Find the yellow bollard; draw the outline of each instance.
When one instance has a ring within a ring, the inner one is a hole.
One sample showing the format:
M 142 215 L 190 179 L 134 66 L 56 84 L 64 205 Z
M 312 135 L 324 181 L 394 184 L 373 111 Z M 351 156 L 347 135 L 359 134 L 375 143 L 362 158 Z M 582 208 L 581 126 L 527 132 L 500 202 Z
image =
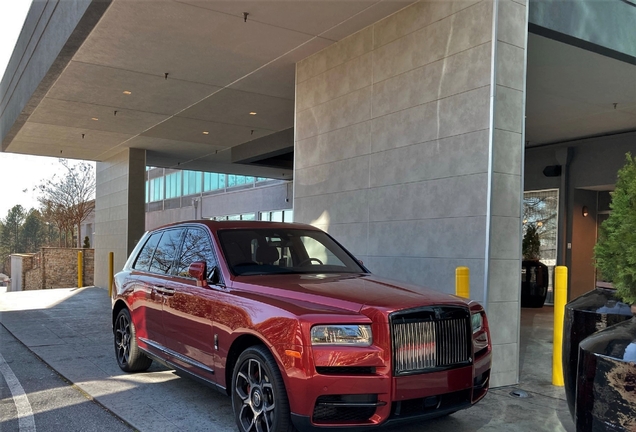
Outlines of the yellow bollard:
M 82 286 L 83 288 L 83 253 L 82 251 L 78 251 L 77 260 L 78 264 L 77 265 L 78 270 L 77 277 L 77 286 L 81 288 Z
M 108 290 L 109 294 L 109 297 L 112 297 L 112 290 L 114 282 L 114 254 L 113 252 L 109 252 L 109 286 Z
M 564 380 L 562 362 L 562 347 L 564 320 L 565 307 L 567 300 L 567 292 L 568 278 L 567 267 L 563 266 L 555 266 L 554 307 L 553 354 L 552 375 L 552 384 L 555 386 L 564 386 Z
M 456 295 L 460 297 L 466 298 L 470 298 L 470 271 L 468 267 L 456 267 Z

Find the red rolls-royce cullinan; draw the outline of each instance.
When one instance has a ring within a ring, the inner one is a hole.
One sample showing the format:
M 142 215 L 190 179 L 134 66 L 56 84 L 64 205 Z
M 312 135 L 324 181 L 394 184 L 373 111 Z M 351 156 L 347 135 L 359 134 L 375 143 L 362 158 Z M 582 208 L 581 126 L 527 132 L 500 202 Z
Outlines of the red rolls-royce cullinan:
M 114 280 L 112 314 L 116 360 L 123 371 L 133 372 L 147 370 L 153 359 L 186 372 L 231 395 L 237 427 L 243 432 L 310 430 L 319 429 L 363 430 L 398 421 L 426 419 L 445 415 L 470 406 L 486 396 L 491 366 L 491 343 L 485 311 L 477 302 L 374 276 L 359 261 L 326 233 L 309 225 L 260 222 L 232 222 L 194 221 L 170 225 L 146 233 Z

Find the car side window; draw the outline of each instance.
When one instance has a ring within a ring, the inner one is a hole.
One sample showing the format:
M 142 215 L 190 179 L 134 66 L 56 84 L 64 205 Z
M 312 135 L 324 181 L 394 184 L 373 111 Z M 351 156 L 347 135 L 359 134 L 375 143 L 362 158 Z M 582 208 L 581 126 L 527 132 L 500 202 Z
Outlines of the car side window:
M 207 273 L 214 267 L 217 266 L 217 262 L 208 233 L 202 229 L 196 228 L 188 228 L 181 249 L 177 266 L 177 275 L 184 277 L 189 277 L 188 270 L 191 263 L 199 261 L 207 262 Z
M 154 273 L 163 274 L 173 274 L 174 269 L 173 267 L 180 245 L 183 229 L 171 229 L 163 232 L 163 234 L 158 244 L 153 257 L 152 260 L 149 271 Z
M 163 233 L 159 232 L 151 235 L 143 247 L 136 259 L 132 267 L 134 270 L 148 271 L 150 266 L 151 261 L 156 248 Z

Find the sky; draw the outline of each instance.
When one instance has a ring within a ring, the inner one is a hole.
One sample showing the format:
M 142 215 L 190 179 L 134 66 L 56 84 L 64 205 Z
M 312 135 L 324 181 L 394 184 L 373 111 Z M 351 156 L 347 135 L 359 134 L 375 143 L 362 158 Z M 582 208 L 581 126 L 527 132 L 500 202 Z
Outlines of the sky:
M 63 173 L 63 169 L 56 158 L 30 156 L 0 152 L 0 220 L 5 218 L 9 209 L 18 203 L 27 209 L 39 207 L 37 200 L 38 194 L 33 189 L 56 173 Z M 12 54 L 26 16 L 32 1 L 28 0 L 0 0 L 0 77 L 4 76 L 7 64 Z

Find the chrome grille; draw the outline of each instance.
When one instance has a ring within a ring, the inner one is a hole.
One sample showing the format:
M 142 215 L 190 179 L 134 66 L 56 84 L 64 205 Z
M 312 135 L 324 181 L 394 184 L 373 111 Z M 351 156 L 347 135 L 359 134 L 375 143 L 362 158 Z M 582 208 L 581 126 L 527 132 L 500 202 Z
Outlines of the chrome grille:
M 470 362 L 470 343 L 467 316 L 455 317 L 444 319 L 422 319 L 420 312 L 417 317 L 399 317 L 392 319 L 392 328 L 394 371 L 395 375 L 419 372 L 425 372 L 441 368 L 446 368 Z M 455 311 L 453 315 L 459 315 Z

